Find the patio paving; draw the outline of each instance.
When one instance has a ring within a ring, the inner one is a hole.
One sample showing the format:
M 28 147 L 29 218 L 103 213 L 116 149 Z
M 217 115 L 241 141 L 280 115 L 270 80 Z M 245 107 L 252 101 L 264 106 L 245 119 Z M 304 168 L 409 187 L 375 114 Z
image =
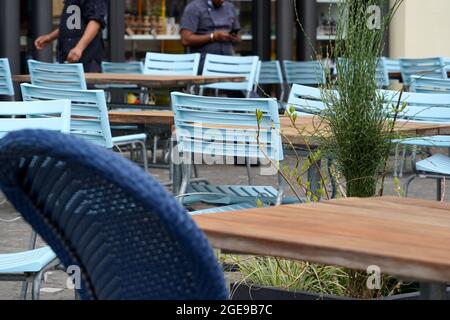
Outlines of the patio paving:
M 31 230 L 25 222 L 21 219 L 13 222 L 2 221 L 17 218 L 17 213 L 8 203 L 0 205 L 0 240 L 0 252 L 5 253 L 20 251 L 27 248 Z M 245 167 L 225 166 L 220 167 L 216 166 L 201 166 L 198 171 L 202 177 L 208 177 L 212 183 L 231 184 L 247 184 L 247 177 Z M 66 284 L 67 275 L 60 271 L 54 271 L 47 274 L 45 283 L 43 283 L 41 293 L 41 299 L 52 300 L 74 299 L 74 294 L 72 290 L 66 289 Z M 425 199 L 435 200 L 435 182 L 431 180 L 421 180 L 413 184 L 411 189 L 410 196 Z M 11 299 L 18 299 L 21 283 L 0 282 L 0 300 Z M 252 168 L 254 176 L 254 183 L 264 185 L 276 185 L 276 177 L 259 176 L 259 167 Z M 159 169 L 150 169 L 150 171 L 158 180 L 163 181 L 168 180 L 168 171 Z M 395 195 L 393 177 L 389 176 L 386 181 L 385 190 L 386 195 Z M 445 193 L 445 201 L 450 201 L 450 188 L 446 188 Z M 236 280 L 236 274 L 227 274 L 226 278 L 230 281 Z M 406 172 L 405 177 L 401 179 L 402 183 L 411 172 Z M 38 248 L 44 245 L 43 241 L 38 241 Z M 293 160 L 290 156 L 287 162 L 292 162 Z

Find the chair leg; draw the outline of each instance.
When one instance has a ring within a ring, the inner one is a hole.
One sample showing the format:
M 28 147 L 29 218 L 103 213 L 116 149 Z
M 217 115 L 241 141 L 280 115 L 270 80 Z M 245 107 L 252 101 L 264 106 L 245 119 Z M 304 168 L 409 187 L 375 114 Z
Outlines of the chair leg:
M 278 193 L 277 197 L 276 206 L 278 206 L 282 204 L 285 190 L 285 186 L 286 184 L 284 179 L 280 173 L 278 173 Z
M 399 177 L 403 177 L 404 169 L 406 163 L 406 159 L 407 147 L 405 146 L 404 145 L 403 149 L 401 162 L 400 167 Z
M 158 135 L 155 135 L 153 141 L 153 149 L 152 153 L 153 159 L 152 158 L 153 164 L 156 164 L 157 160 L 157 148 L 159 137 Z
M 28 279 L 24 281 L 23 280 L 22 284 L 20 296 L 21 300 L 26 300 L 28 290 L 29 282 L 28 284 Z
M 200 87 L 199 91 L 199 95 L 202 96 L 204 96 L 204 87 Z
M 33 279 L 32 292 L 32 300 L 39 300 L 40 296 L 40 288 L 42 280 L 43 274 L 44 274 L 44 270 L 41 270 L 40 272 L 35 275 Z
M 334 199 L 336 198 L 337 194 L 337 184 L 336 180 L 331 171 L 332 160 L 331 159 L 327 159 L 327 164 L 328 176 L 329 174 L 332 190 L 331 198 Z
M 190 181 L 191 173 L 191 166 L 189 162 L 191 158 L 191 154 L 187 155 L 187 153 L 184 158 L 185 163 L 182 165 L 183 169 L 182 176 L 182 181 L 179 193 L 180 198 L 179 199 L 181 203 L 183 203 L 183 199 L 181 196 L 185 194 Z
M 246 168 L 248 179 L 248 181 L 249 185 L 253 185 L 252 181 L 251 172 L 251 160 L 250 158 L 246 158 Z
M 407 180 L 404 186 L 405 193 L 405 197 L 408 197 L 410 185 L 418 176 L 419 175 L 415 174 L 411 176 L 410 176 Z
M 393 175 L 395 179 L 396 178 L 398 177 L 398 168 L 399 148 L 399 144 L 396 144 L 395 148 L 394 165 L 394 171 Z
M 140 141 L 139 143 L 141 146 L 142 158 L 144 171 L 145 169 L 147 172 L 148 166 L 148 158 L 147 149 L 145 141 Z

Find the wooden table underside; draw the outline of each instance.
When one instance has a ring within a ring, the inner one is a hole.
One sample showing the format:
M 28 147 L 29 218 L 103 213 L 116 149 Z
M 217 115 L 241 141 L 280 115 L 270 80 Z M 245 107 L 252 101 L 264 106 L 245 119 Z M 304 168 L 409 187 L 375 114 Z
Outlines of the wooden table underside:
M 96 73 L 86 73 L 85 77 L 87 84 L 94 85 L 109 85 L 113 84 L 128 85 L 136 85 L 144 87 L 155 88 L 161 87 L 170 88 L 180 88 L 192 85 L 198 85 L 222 82 L 240 82 L 245 81 L 245 77 L 230 76 L 232 77 L 224 76 L 160 76 L 131 74 L 118 74 Z M 30 75 L 13 75 L 13 82 L 30 82 Z

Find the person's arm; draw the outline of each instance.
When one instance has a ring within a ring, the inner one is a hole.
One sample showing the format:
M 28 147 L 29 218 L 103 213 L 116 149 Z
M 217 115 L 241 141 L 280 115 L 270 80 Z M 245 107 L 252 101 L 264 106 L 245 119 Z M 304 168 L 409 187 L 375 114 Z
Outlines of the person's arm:
M 216 31 L 209 34 L 197 34 L 187 29 L 183 29 L 181 32 L 181 39 L 183 46 L 196 47 L 200 47 L 211 42 L 228 42 L 232 41 L 233 36 L 228 33 L 229 32 L 223 31 Z
M 82 37 L 75 47 L 70 51 L 67 57 L 67 61 L 71 63 L 75 63 L 79 61 L 82 56 L 84 51 L 89 45 L 101 30 L 101 24 L 97 21 L 91 20 L 88 24 L 84 33 Z
M 233 44 L 237 44 L 241 42 L 242 41 L 241 36 L 241 35 L 242 34 L 238 33 L 234 35 L 231 35 L 231 39 L 230 40 Z
M 41 50 L 43 49 L 52 42 L 56 40 L 59 36 L 59 27 L 49 34 L 43 35 L 37 38 L 34 43 L 35 47 L 39 50 Z

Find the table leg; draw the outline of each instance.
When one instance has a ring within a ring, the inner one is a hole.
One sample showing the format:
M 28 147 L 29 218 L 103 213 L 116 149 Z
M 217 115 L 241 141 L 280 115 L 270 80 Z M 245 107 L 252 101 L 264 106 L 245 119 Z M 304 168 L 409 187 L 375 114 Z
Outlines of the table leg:
M 317 195 L 318 191 L 321 187 L 321 176 L 319 171 L 321 167 L 321 160 L 318 160 L 316 163 L 312 164 L 308 170 L 308 180 L 310 184 L 310 189 L 313 195 Z
M 423 283 L 420 285 L 421 299 L 426 300 L 448 300 L 447 288 L 447 284 L 429 283 Z
M 436 179 L 436 185 L 437 201 L 441 201 L 442 199 L 442 185 L 443 179 Z

